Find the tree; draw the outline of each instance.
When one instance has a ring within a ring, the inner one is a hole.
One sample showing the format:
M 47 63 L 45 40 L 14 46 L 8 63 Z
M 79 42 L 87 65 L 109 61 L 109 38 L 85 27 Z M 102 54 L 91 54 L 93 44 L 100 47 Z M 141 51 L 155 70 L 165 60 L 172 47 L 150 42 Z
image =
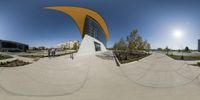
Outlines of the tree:
M 126 50 L 127 48 L 127 46 L 125 41 L 122 37 L 120 40 L 121 41 L 116 42 L 113 47 L 115 51 L 116 50 Z
M 138 36 L 137 41 L 136 39 L 137 45 L 137 50 L 144 50 L 144 45 L 145 45 L 143 41 L 141 36 Z
M 77 43 L 74 43 L 73 45 L 73 49 L 77 51 L 79 47 Z
M 144 50 L 148 50 L 147 51 L 151 49 L 151 47 L 147 40 L 146 39 L 143 43 L 144 48 L 143 46 Z
M 158 51 L 162 51 L 162 48 L 157 48 Z
M 148 42 L 147 45 L 146 49 L 149 54 L 151 47 L 151 46 Z
M 115 43 L 113 47 L 115 50 L 127 50 L 131 51 L 136 50 L 149 50 L 151 48 L 149 43 L 147 41 L 143 41 L 142 37 L 140 35 L 139 37 L 138 30 L 137 29 L 133 30 L 130 34 L 129 36 L 128 34 L 126 41 L 124 41 L 122 37 L 120 40 L 120 41 Z
M 148 42 L 145 40 L 143 43 L 144 48 L 146 51 L 147 48 Z
M 147 41 L 143 41 L 142 37 L 140 35 L 139 37 L 138 30 L 136 29 L 134 30 L 130 33 L 131 34 L 127 36 L 128 49 L 129 51 L 136 50 L 145 50 L 145 49 L 147 46 L 148 42 Z M 150 48 L 150 45 L 149 46 Z
M 119 50 L 126 50 L 127 46 L 126 43 L 122 37 L 119 42 Z
M 185 47 L 185 52 L 190 52 L 190 50 L 188 46 Z
M 169 50 L 168 46 L 166 46 L 165 50 L 167 53 L 168 56 L 168 53 L 170 49 Z
M 117 47 L 118 43 L 114 43 L 113 49 L 116 50 L 117 50 Z
M 148 42 L 147 47 L 146 49 L 149 50 L 151 49 L 151 46 Z
M 138 30 L 136 29 L 132 31 L 128 37 L 127 35 L 128 48 L 130 51 L 135 50 L 139 49 L 138 48 L 139 42 L 141 39 L 141 37 L 139 40 Z

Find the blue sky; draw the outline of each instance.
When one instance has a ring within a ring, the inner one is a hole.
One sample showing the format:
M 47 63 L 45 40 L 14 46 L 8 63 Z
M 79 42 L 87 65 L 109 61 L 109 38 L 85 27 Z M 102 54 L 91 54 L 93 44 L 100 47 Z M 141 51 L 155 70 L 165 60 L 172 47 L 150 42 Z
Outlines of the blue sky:
M 118 41 L 121 37 L 125 38 L 133 29 L 138 29 L 141 36 L 150 43 L 152 48 L 164 47 L 168 46 L 170 48 L 182 48 L 186 46 L 186 45 L 193 49 L 197 49 L 197 39 L 200 38 L 200 1 L 196 0 L 122 0 L 57 0 L 0 0 L 0 39 L 12 40 L 29 44 L 31 46 L 43 46 L 52 47 L 59 43 L 69 40 L 81 40 L 80 32 L 72 19 L 67 15 L 63 13 L 55 11 L 49 10 L 44 9 L 44 7 L 51 6 L 77 6 L 89 8 L 96 11 L 100 13 L 106 22 L 110 32 L 111 37 L 108 42 L 108 47 L 112 46 L 114 42 Z M 183 36 L 180 38 L 175 38 L 173 34 L 175 30 L 180 30 L 183 32 Z

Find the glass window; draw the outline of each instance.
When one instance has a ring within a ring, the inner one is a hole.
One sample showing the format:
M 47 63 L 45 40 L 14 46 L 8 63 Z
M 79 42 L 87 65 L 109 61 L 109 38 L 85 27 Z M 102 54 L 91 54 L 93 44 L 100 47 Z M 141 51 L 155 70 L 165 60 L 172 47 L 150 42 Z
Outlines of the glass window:
M 85 22 L 84 34 L 87 34 L 91 36 L 100 41 L 106 46 L 106 38 L 104 33 L 101 27 L 98 23 L 99 22 L 97 22 L 92 18 L 88 16 L 87 15 Z
M 94 43 L 95 47 L 95 51 L 101 51 L 101 47 L 99 43 L 95 42 Z

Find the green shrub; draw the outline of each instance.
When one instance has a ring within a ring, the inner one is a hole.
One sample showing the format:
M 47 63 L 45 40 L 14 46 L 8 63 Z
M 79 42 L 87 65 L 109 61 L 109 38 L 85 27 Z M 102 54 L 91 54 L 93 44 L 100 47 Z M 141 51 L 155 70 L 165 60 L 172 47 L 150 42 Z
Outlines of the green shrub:
M 197 62 L 197 65 L 200 66 L 200 62 Z

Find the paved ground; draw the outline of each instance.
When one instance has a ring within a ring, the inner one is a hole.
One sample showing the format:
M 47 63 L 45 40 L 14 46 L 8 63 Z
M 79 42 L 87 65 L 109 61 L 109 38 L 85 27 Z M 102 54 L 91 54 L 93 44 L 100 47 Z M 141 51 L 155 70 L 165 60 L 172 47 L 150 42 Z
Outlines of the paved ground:
M 171 51 L 167 53 L 169 54 L 178 55 L 182 56 L 180 55 L 187 56 L 200 56 L 200 52 L 196 51 L 192 51 L 191 53 L 183 52 L 174 51 Z M 161 52 L 166 54 L 166 52 L 165 51 Z
M 150 56 L 143 59 L 137 62 L 121 65 L 121 67 L 117 67 L 111 53 L 107 52 L 108 53 L 100 54 L 97 56 L 88 56 L 76 58 L 73 60 L 70 59 L 68 55 L 54 58 L 45 58 L 41 59 L 35 63 L 26 66 L 13 68 L 0 68 L 0 100 L 189 100 L 187 99 L 196 100 L 200 100 L 200 90 L 199 73 L 200 71 L 198 67 L 191 66 L 184 62 L 179 62 L 172 59 L 162 54 L 154 53 Z
M 125 66 L 121 68 L 124 73 L 129 79 L 139 84 L 144 86 L 157 87 L 174 87 L 187 84 L 196 79 L 199 75 L 200 70 L 198 69 L 200 68 L 192 66 L 187 62 L 174 60 L 169 57 L 168 57 L 165 55 L 157 53 L 155 53 L 149 57 L 145 59 L 143 59 L 138 62 L 136 62 L 124 65 Z

